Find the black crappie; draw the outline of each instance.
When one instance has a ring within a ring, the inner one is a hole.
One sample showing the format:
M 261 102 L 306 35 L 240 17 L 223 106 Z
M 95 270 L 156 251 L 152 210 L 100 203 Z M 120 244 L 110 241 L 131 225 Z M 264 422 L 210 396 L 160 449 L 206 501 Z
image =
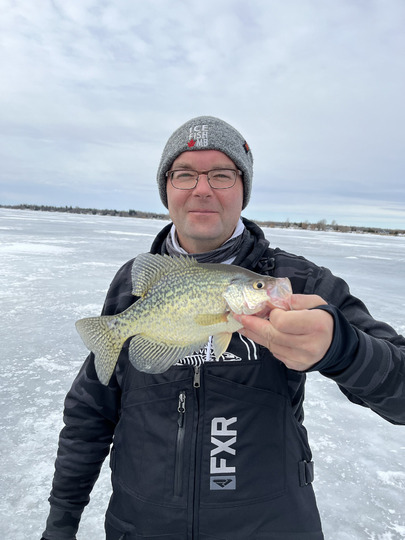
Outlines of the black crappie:
M 290 309 L 291 284 L 288 278 L 276 278 L 257 274 L 251 271 L 234 265 L 198 263 L 191 257 L 172 257 L 146 253 L 138 256 L 132 265 L 132 294 L 141 297 L 125 311 L 117 315 L 87 318 L 76 321 L 76 327 L 86 347 L 94 353 L 97 374 L 101 382 L 107 386 L 113 372 L 124 342 L 130 338 L 129 359 L 138 370 L 150 373 L 162 373 L 180 359 L 197 351 L 207 343 L 209 336 L 213 336 L 213 347 L 216 358 L 220 357 L 228 347 L 232 334 L 243 326 L 233 318 L 231 312 L 251 314 L 278 307 Z

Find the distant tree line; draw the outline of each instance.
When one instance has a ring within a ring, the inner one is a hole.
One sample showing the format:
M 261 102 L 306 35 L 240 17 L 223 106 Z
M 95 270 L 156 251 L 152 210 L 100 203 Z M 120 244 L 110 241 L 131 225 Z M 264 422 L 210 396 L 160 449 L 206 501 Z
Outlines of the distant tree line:
M 155 219 L 169 219 L 169 214 L 162 214 L 151 212 L 146 212 L 134 210 L 122 211 L 110 209 L 104 209 L 84 208 L 68 206 L 61 207 L 46 205 L 21 204 L 17 205 L 0 205 L 0 208 L 4 208 L 39 211 L 57 212 L 78 214 L 111 216 L 144 218 Z
M 326 219 L 322 219 L 315 223 L 310 223 L 309 221 L 299 222 L 292 222 L 288 219 L 285 221 L 262 221 L 254 220 L 259 226 L 273 228 L 277 227 L 284 228 L 291 228 L 307 230 L 347 232 L 364 233 L 399 236 L 405 235 L 405 229 L 393 229 L 370 227 L 339 225 L 334 219 L 329 225 Z M 24 210 L 44 211 L 95 215 L 144 218 L 166 220 L 170 219 L 168 214 L 140 211 L 131 209 L 127 211 L 120 210 L 104 209 L 84 208 L 68 206 L 61 207 L 45 205 L 21 204 L 17 205 L 0 205 L 0 208 L 6 208 Z
M 340 225 L 334 219 L 329 225 L 325 218 L 314 223 L 310 223 L 309 221 L 299 222 L 291 222 L 287 219 L 285 222 L 265 221 L 256 221 L 257 224 L 263 227 L 273 227 L 290 228 L 306 230 L 325 231 L 347 232 L 360 233 L 366 233 L 384 235 L 401 236 L 405 235 L 405 229 L 393 229 L 373 227 Z

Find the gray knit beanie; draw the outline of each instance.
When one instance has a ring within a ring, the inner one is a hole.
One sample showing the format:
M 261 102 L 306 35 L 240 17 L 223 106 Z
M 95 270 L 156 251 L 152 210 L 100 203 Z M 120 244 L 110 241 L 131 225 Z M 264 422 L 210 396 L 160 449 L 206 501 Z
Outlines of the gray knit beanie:
M 209 116 L 201 116 L 190 120 L 177 129 L 168 140 L 163 151 L 157 174 L 157 178 L 161 200 L 166 208 L 168 207 L 166 188 L 167 182 L 166 173 L 170 168 L 175 159 L 183 152 L 197 150 L 218 150 L 227 155 L 243 173 L 244 196 L 243 201 L 243 209 L 247 206 L 251 193 L 253 170 L 253 157 L 247 142 L 237 130 L 227 123 L 217 118 Z

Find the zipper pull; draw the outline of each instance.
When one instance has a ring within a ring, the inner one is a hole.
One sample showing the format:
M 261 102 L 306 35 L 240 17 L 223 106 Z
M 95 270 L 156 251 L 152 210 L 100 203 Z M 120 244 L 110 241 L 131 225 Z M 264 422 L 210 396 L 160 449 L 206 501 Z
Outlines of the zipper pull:
M 179 395 L 178 407 L 179 417 L 178 415 L 178 420 L 177 422 L 179 427 L 183 427 L 185 410 L 185 403 L 186 395 L 184 391 L 181 391 Z
M 194 369 L 194 378 L 193 385 L 195 388 L 199 388 L 200 386 L 200 366 L 195 366 Z

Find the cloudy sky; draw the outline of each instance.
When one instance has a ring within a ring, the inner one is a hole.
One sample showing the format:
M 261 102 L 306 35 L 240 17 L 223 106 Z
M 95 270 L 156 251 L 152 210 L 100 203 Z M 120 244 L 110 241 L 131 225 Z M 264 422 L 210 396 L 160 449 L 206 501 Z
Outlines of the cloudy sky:
M 255 164 L 253 196 L 244 216 L 259 219 L 301 221 L 327 220 L 347 224 L 405 228 L 405 4 L 404 0 L 147 0 L 0 0 L 0 204 L 30 203 L 165 212 L 157 193 L 155 176 L 160 155 L 167 138 L 182 123 L 195 116 L 206 114 L 220 117 L 240 130 L 252 148 Z

